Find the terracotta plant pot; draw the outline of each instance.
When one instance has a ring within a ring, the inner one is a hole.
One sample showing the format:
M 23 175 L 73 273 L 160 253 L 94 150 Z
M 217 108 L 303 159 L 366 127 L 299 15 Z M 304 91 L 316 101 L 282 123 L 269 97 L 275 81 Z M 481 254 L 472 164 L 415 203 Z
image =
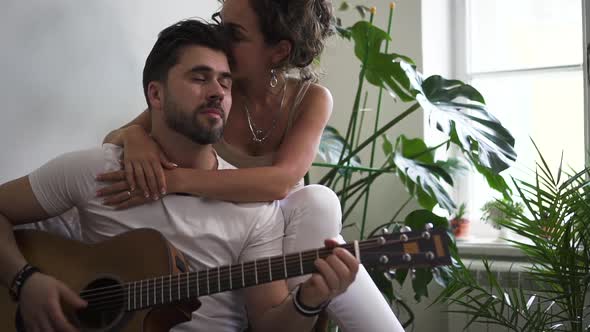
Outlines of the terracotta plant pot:
M 455 218 L 450 221 L 451 228 L 455 238 L 459 239 L 463 239 L 467 237 L 469 233 L 470 226 L 470 222 L 468 219 L 464 218 Z

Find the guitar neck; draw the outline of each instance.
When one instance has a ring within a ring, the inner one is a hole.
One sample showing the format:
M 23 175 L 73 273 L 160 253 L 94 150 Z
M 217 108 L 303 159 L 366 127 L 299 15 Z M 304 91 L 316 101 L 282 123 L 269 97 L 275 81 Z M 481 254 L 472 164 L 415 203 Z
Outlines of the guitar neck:
M 125 297 L 126 311 L 140 310 L 155 306 L 170 304 L 195 298 L 201 296 L 250 287 L 275 281 L 308 274 L 315 272 L 314 261 L 318 258 L 325 258 L 330 255 L 333 249 L 322 248 L 291 254 L 258 259 L 250 262 L 218 267 L 192 272 L 164 276 L 131 282 L 124 284 L 124 292 L 119 293 Z M 361 247 L 377 243 L 378 239 L 374 239 L 340 246 L 359 258 L 359 252 Z
M 118 304 L 128 311 L 133 311 L 180 302 L 211 294 L 240 289 L 312 273 L 316 271 L 314 261 L 318 258 L 325 258 L 332 253 L 333 248 L 322 248 L 291 254 L 258 259 L 250 262 L 218 267 L 192 272 L 168 275 L 90 290 L 81 296 L 98 309 Z M 339 246 L 351 253 L 367 267 L 375 266 L 393 268 L 426 267 L 451 264 L 446 229 L 412 232 L 392 234 Z

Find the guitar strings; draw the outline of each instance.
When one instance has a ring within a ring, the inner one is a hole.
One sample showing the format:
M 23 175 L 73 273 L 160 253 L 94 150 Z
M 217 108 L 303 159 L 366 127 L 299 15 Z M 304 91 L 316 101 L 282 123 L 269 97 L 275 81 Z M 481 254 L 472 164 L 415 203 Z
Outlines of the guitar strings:
M 129 310 L 128 309 L 129 302 L 126 300 L 131 299 L 126 297 L 126 294 L 121 293 L 118 296 L 109 298 L 109 301 L 104 301 L 100 303 L 90 306 L 85 309 L 86 312 L 90 312 L 113 311 L 122 310 L 127 312 L 140 310 L 159 305 L 168 304 L 180 303 L 185 302 L 190 300 L 190 298 L 176 298 L 171 301 L 167 301 L 166 303 L 162 303 L 154 304 L 156 303 L 148 304 L 145 301 L 142 306 L 137 299 L 137 295 L 134 299 L 133 309 Z M 165 288 L 165 292 L 173 288 L 175 293 L 180 286 L 180 293 L 186 292 L 187 288 L 181 285 L 174 284 L 169 288 Z M 426 255 L 421 253 L 417 255 Z M 201 296 L 205 296 L 208 294 L 204 294 Z M 146 295 L 145 299 L 149 298 Z M 214 293 L 219 293 L 215 291 Z
M 165 279 L 163 285 L 160 281 L 156 283 L 156 287 L 161 287 L 164 289 L 158 289 L 156 302 L 152 301 L 154 293 L 149 290 L 145 293 L 146 288 L 142 287 L 141 293 L 137 284 L 137 292 L 128 297 L 127 291 L 111 292 L 111 296 L 100 298 L 101 302 L 96 303 L 88 303 L 94 307 L 105 308 L 123 308 L 122 305 L 126 305 L 124 309 L 132 308 L 136 310 L 143 306 L 140 299 L 142 299 L 144 304 L 148 305 L 148 301 L 153 304 L 159 304 L 188 299 L 187 291 L 192 289 L 191 294 L 196 298 L 198 293 L 200 296 L 204 296 L 222 291 L 228 286 L 227 275 L 220 277 L 222 283 L 218 284 L 216 274 L 212 278 L 208 278 L 204 275 L 199 275 L 198 281 L 193 278 L 189 278 L 190 282 L 186 283 L 186 274 L 179 278 L 175 276 L 172 278 L 172 282 L 167 282 L 168 278 Z M 297 276 L 301 275 L 299 263 L 295 264 L 291 263 L 287 267 L 287 274 L 293 276 Z M 259 273 L 263 273 L 267 276 L 260 279 L 268 282 L 268 269 L 257 269 Z M 283 267 L 272 269 L 274 275 L 280 275 L 284 272 Z M 255 278 L 251 276 L 244 280 L 251 286 L 256 286 L 253 282 Z M 210 282 L 210 294 L 206 286 L 207 278 Z M 310 263 L 304 263 L 305 272 L 310 267 Z M 242 282 L 236 282 L 234 286 L 242 288 Z M 195 282 L 198 282 L 198 286 L 201 294 L 196 291 Z M 164 299 L 159 293 L 164 292 Z M 250 273 L 254 270 L 250 268 Z M 305 273 L 311 273 L 311 271 Z
M 189 273 L 194 275 L 198 272 L 186 272 L 174 275 L 160 276 L 148 279 L 139 280 L 134 282 L 128 282 L 121 285 L 114 285 L 95 288 L 80 292 L 80 296 L 86 299 L 91 299 L 93 294 L 99 294 L 97 295 L 108 294 L 104 291 L 111 289 L 117 291 L 121 291 L 121 288 L 128 287 L 133 287 L 134 284 L 147 283 L 151 280 L 151 281 L 164 278 L 164 283 L 169 283 L 169 277 L 177 279 L 179 275 L 185 275 Z M 317 250 L 310 251 L 302 252 L 301 255 L 302 261 L 306 261 L 319 255 L 321 257 L 330 253 L 333 249 L 322 248 Z M 261 262 L 269 259 L 261 259 L 255 260 L 257 265 L 258 266 L 254 267 L 254 261 L 244 263 L 244 274 L 253 272 L 254 270 L 258 269 L 262 272 L 268 270 L 267 265 L 261 265 Z M 288 269 L 292 267 L 299 267 L 300 258 L 298 254 L 289 254 L 284 256 L 285 258 L 285 263 Z M 199 279 L 207 279 L 206 274 L 207 270 L 212 271 L 216 277 L 217 273 L 217 268 L 212 268 L 198 271 Z M 371 240 L 371 243 L 366 243 L 359 245 L 359 248 L 366 250 L 372 247 L 379 247 L 373 245 Z M 224 277 L 230 274 L 228 266 L 219 267 L 224 273 L 219 275 Z M 231 265 L 233 274 L 234 269 L 239 268 L 238 272 L 241 274 L 241 264 Z M 283 256 L 275 256 L 270 259 L 283 261 Z M 283 270 L 284 266 L 282 265 L 274 267 L 278 270 Z M 350 245 L 343 246 L 342 248 L 346 249 Z M 354 247 L 350 244 L 351 249 Z
M 320 248 L 322 249 L 301 252 L 301 257 L 307 259 L 320 255 L 329 254 L 334 248 Z M 108 289 L 116 289 L 121 288 L 121 285 L 114 285 L 110 286 L 106 286 L 92 289 L 80 292 L 80 296 L 88 295 L 94 292 L 102 292 Z M 299 256 L 296 252 L 295 254 L 289 254 L 282 256 L 274 256 L 269 258 L 277 260 L 278 258 L 282 262 L 284 256 L 287 264 L 294 262 L 299 263 Z M 366 243 L 359 243 L 359 248 L 366 249 L 373 247 L 378 247 L 379 245 L 376 246 L 372 243 L 379 240 L 373 240 L 369 241 L 362 241 Z M 254 261 L 244 262 L 244 272 L 250 271 L 254 269 Z M 351 244 L 338 246 L 351 251 L 355 247 Z M 208 270 L 213 271 L 218 269 L 214 267 L 208 269 L 200 270 L 198 274 L 204 274 Z M 264 260 L 268 260 L 268 258 L 254 260 L 259 264 Z M 136 281 L 135 283 L 155 279 L 153 278 Z M 219 268 L 226 269 L 231 266 L 227 265 Z M 134 282 L 129 282 L 125 285 L 132 285 Z M 241 266 L 241 264 L 237 264 L 232 266 L 232 267 Z M 196 274 L 196 272 L 188 272 L 191 273 Z M 158 276 L 156 278 L 160 278 L 163 276 Z M 318 254 L 315 254 L 317 250 Z M 171 276 L 177 276 L 176 274 Z M 168 275 L 164 277 L 170 276 Z
M 162 283 L 162 278 L 155 278 L 120 285 L 109 286 L 90 290 L 83 292 L 84 297 L 93 302 L 100 302 L 115 297 L 120 299 L 121 297 L 127 295 L 124 293 L 130 293 L 130 288 L 134 286 L 134 299 L 137 299 L 136 291 L 137 285 L 139 282 L 140 296 L 142 297 L 144 281 L 148 284 L 146 287 L 149 295 L 149 281 L 152 280 L 157 287 L 167 285 L 163 290 L 169 294 L 174 287 L 176 294 L 176 289 L 180 287 L 179 283 L 183 283 L 182 276 L 187 276 L 187 274 L 178 274 L 169 276 L 168 280 L 175 279 L 175 280 L 167 282 L 165 279 Z M 302 275 L 297 267 L 301 265 L 298 255 L 289 254 L 288 256 L 293 259 L 287 259 L 285 263 L 288 267 L 288 270 L 295 271 L 295 276 Z M 199 290 L 204 287 L 200 287 L 201 281 L 209 279 L 205 274 L 205 270 L 200 273 L 197 280 L 195 280 L 195 271 L 188 279 L 188 284 L 190 288 L 191 282 L 196 282 Z M 226 266 L 222 274 L 217 277 L 218 280 L 223 279 L 225 287 L 228 274 L 231 276 L 228 266 Z M 254 266 L 253 262 L 244 263 L 244 273 L 250 273 L 258 267 Z M 365 241 L 360 245 L 365 249 L 376 246 L 372 242 L 379 242 L 378 238 L 373 240 Z M 314 250 L 301 253 L 303 258 L 313 258 L 319 254 Z M 328 254 L 333 250 L 324 248 L 316 251 Z M 268 269 L 264 265 L 260 267 L 260 272 L 268 273 Z M 401 243 L 407 241 L 395 240 L 390 240 L 385 243 Z M 283 272 L 279 265 L 275 268 L 270 270 L 271 274 L 273 270 Z M 353 246 L 349 244 L 340 246 L 346 249 Z M 213 269 L 209 269 L 209 271 L 213 270 L 213 277 L 217 274 L 214 267 Z M 275 256 L 275 258 L 283 259 L 283 256 Z M 105 292 L 106 289 L 111 289 L 111 292 Z M 186 287 L 182 287 L 181 292 L 186 289 Z M 213 289 L 219 289 L 219 284 L 218 287 L 213 287 Z M 408 240 L 414 240 L 419 238 L 413 238 Z M 275 275 L 279 275 L 282 273 L 275 273 Z M 149 298 L 145 297 L 148 301 L 145 302 L 149 302 Z M 213 280 L 213 286 L 216 286 Z M 293 275 L 293 273 L 286 273 L 288 274 Z
M 129 296 L 131 292 L 130 288 L 133 284 L 134 289 L 133 296 L 136 301 L 137 296 L 136 291 L 137 285 L 139 282 L 140 300 L 142 303 L 144 286 L 143 285 L 144 281 L 146 282 L 146 289 L 148 293 L 146 296 L 147 301 L 149 304 L 150 286 L 150 280 L 153 281 L 154 288 L 168 286 L 164 289 L 160 288 L 161 291 L 167 291 L 171 297 L 172 287 L 176 288 L 180 288 L 180 284 L 183 284 L 182 276 L 186 276 L 185 281 L 186 279 L 189 289 L 191 282 L 195 282 L 198 289 L 198 293 L 200 293 L 200 288 L 201 281 L 211 279 L 202 274 L 194 276 L 197 274 L 193 272 L 192 276 L 188 273 L 184 274 L 170 275 L 167 282 L 160 277 L 158 282 L 158 277 L 126 284 L 124 286 L 120 285 L 109 286 L 95 289 L 84 292 L 83 296 L 90 301 L 95 302 L 99 302 L 114 297 L 120 298 L 126 292 Z M 220 268 L 213 272 L 213 276 L 220 274 L 217 277 L 218 281 L 217 290 L 220 291 L 220 280 L 224 279 L 224 288 L 227 287 L 228 274 L 231 278 L 231 271 L 227 265 L 223 270 L 223 273 L 219 273 L 222 269 Z M 332 249 L 325 249 L 316 250 L 319 252 L 315 254 L 315 250 L 309 251 L 302 253 L 302 258 L 305 257 L 307 259 L 319 255 L 320 250 L 323 254 L 329 254 Z M 286 260 L 284 265 L 289 265 L 289 270 L 293 270 L 292 268 L 298 266 L 293 266 L 293 261 L 294 259 L 296 264 L 298 262 L 301 268 L 301 263 L 298 258 L 296 253 L 295 255 L 289 255 L 293 260 Z M 264 264 L 260 268 L 261 272 L 272 274 L 273 269 L 274 270 L 281 272 L 280 266 L 271 267 L 270 272 Z M 244 273 L 248 273 L 252 272 L 252 269 L 258 269 L 252 262 L 243 265 L 245 266 Z M 363 242 L 370 242 L 368 243 L 363 243 L 362 247 L 366 250 L 366 247 L 372 247 L 374 242 L 379 240 L 371 240 Z M 393 243 L 398 242 L 404 242 L 406 241 L 394 240 L 389 242 Z M 300 271 L 295 270 L 295 275 L 301 275 Z M 181 287 L 184 289 L 180 289 L 181 293 L 187 287 Z M 279 255 L 274 258 L 284 258 Z M 110 292 L 103 291 L 110 288 Z M 344 245 L 343 247 L 350 247 L 350 245 Z M 230 286 L 228 290 L 234 288 Z M 172 278 L 176 279 L 173 282 Z M 196 276 L 198 279 L 194 280 Z M 274 275 L 277 275 L 276 271 Z M 282 273 L 278 273 L 279 276 Z M 272 279 L 268 280 L 272 282 Z M 207 283 L 211 285 L 211 282 Z M 209 289 L 207 293 L 210 293 Z M 157 298 L 157 294 L 155 294 Z
M 159 277 L 122 284 L 97 288 L 81 292 L 81 296 L 90 302 L 87 310 L 104 310 L 110 308 L 121 308 L 121 304 L 131 304 L 126 300 L 131 300 L 130 292 L 133 286 L 134 311 L 145 297 L 148 307 L 150 303 L 150 294 L 158 295 L 155 291 L 151 292 L 150 287 L 154 287 L 168 295 L 171 300 L 172 295 L 182 297 L 190 291 L 192 283 L 196 283 L 199 291 L 203 288 L 200 284 L 208 279 L 212 289 L 220 292 L 221 280 L 223 280 L 223 287 L 227 287 L 229 278 L 234 270 L 229 266 L 208 269 L 217 280 L 212 280 L 205 275 L 207 270 L 199 271 L 198 278 L 196 272 L 190 272 L 167 276 L 163 278 Z M 323 248 L 318 250 L 307 251 L 300 256 L 307 262 L 300 262 L 299 255 L 291 254 L 284 256 L 287 269 L 287 275 L 301 276 L 301 264 L 309 264 L 308 259 L 330 254 L 333 248 Z M 249 273 L 257 269 L 268 276 L 269 270 L 266 264 L 254 267 L 254 262 L 244 263 L 244 274 Z M 379 239 L 360 242 L 359 247 L 365 250 L 369 248 L 382 246 L 378 244 Z M 284 265 L 271 266 L 270 274 L 279 275 L 284 275 Z M 354 248 L 352 244 L 348 244 L 339 246 L 350 251 Z M 388 240 L 388 244 L 402 243 L 407 242 L 400 240 Z M 270 257 L 271 263 L 274 258 L 283 260 L 283 256 Z M 255 260 L 258 264 L 266 259 Z M 143 290 L 147 290 L 147 295 L 143 296 Z M 407 239 L 413 241 L 421 237 Z M 139 287 L 139 296 L 135 293 Z M 231 267 L 239 267 L 239 264 Z M 175 299 L 178 301 L 186 299 Z M 241 273 L 241 269 L 237 272 Z

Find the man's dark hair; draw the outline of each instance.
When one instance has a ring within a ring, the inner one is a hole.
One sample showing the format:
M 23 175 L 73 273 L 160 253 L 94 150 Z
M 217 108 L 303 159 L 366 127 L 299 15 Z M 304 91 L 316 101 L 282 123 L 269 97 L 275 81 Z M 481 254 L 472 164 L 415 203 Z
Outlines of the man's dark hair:
M 201 20 L 187 19 L 174 24 L 168 27 L 159 33 L 158 39 L 148 56 L 143 71 L 143 83 L 144 95 L 148 104 L 148 108 L 151 108 L 147 93 L 148 84 L 152 81 L 166 82 L 167 76 L 170 68 L 177 64 L 181 53 L 183 49 L 189 46 L 202 46 L 225 53 L 231 66 L 232 62 L 232 58 L 229 38 L 222 25 L 207 23 Z

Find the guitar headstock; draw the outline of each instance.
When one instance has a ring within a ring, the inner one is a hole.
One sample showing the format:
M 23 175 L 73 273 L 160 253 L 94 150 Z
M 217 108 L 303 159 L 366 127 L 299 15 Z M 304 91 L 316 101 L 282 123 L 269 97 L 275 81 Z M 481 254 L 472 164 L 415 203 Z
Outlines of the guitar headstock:
M 368 240 L 371 244 L 363 244 L 360 253 L 360 259 L 363 265 L 372 267 L 378 270 L 388 271 L 390 269 L 401 269 L 423 267 L 432 267 L 451 264 L 451 257 L 449 249 L 449 238 L 446 229 L 438 228 L 433 228 L 429 223 L 423 231 L 413 231 L 407 227 L 402 227 L 400 233 L 384 234 L 373 237 Z

